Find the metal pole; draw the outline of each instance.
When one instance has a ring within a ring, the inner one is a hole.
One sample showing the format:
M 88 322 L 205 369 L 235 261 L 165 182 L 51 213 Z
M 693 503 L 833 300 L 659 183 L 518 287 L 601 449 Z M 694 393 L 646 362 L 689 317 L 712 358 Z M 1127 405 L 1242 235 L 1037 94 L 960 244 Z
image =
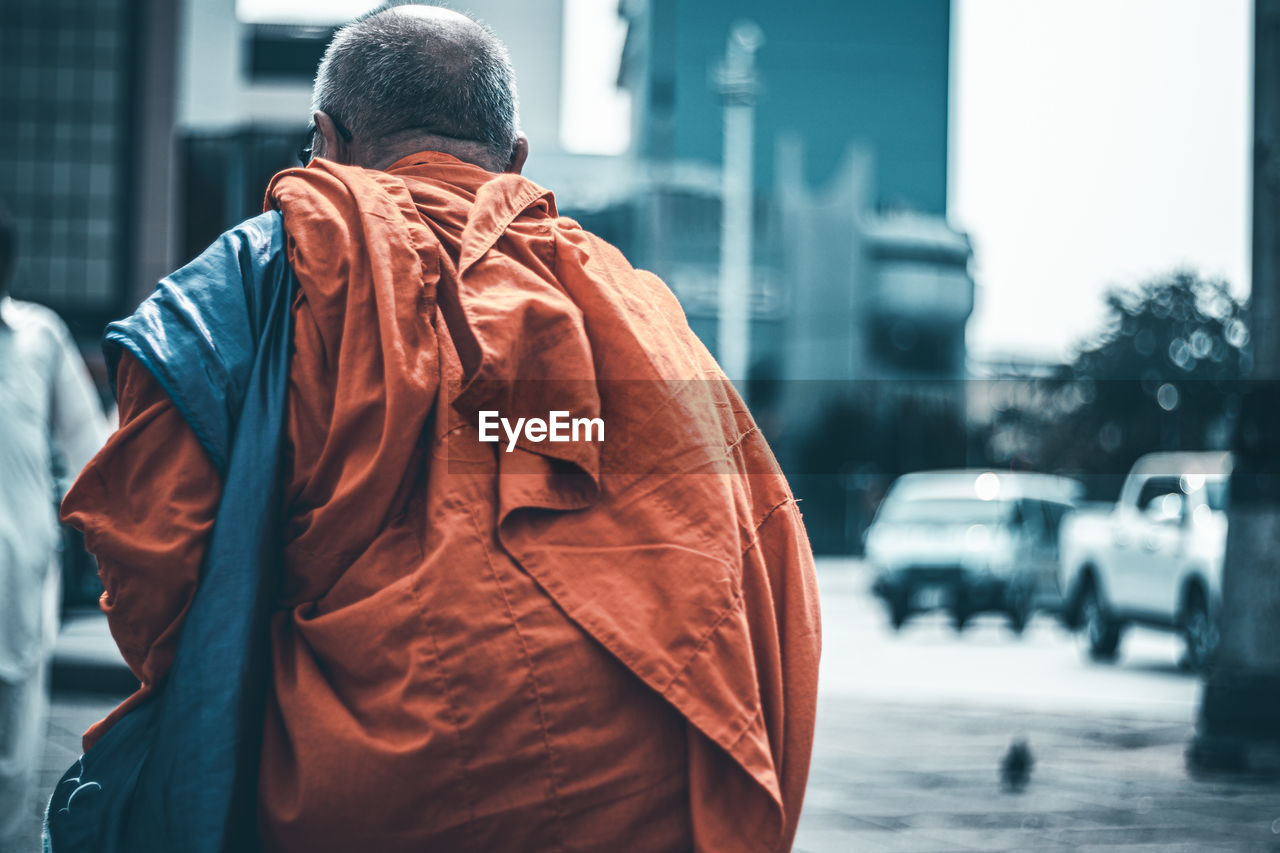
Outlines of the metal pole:
M 1253 377 L 1269 381 L 1280 379 L 1280 295 L 1280 3 L 1276 0 L 1255 0 L 1254 21 L 1254 56 L 1252 214 L 1252 284 L 1251 305 Z
M 1280 773 L 1280 476 L 1280 439 L 1277 434 L 1280 370 L 1280 48 L 1280 0 L 1254 0 L 1253 166 L 1251 331 L 1253 366 L 1250 387 L 1245 393 L 1233 445 L 1236 466 L 1232 476 L 1227 543 L 1223 571 L 1219 646 L 1202 695 L 1198 731 L 1187 756 L 1191 770 Z
M 717 76 L 718 88 L 724 102 L 722 225 L 718 311 L 717 351 L 722 368 L 730 379 L 740 384 L 747 379 L 750 354 L 750 336 L 753 217 L 753 157 L 754 107 L 757 84 L 755 72 L 755 53 L 763 43 L 763 35 L 757 24 L 741 20 L 732 26 L 723 64 Z

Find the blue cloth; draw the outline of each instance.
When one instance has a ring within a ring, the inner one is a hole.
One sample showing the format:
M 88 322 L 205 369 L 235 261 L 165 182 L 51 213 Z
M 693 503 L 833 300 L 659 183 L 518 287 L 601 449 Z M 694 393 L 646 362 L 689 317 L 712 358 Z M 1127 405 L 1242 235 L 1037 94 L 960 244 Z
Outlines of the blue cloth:
M 280 566 L 280 467 L 292 326 L 291 303 L 296 281 L 287 261 L 281 216 L 273 212 L 258 216 L 225 233 L 197 259 L 165 279 L 131 317 L 108 326 L 103 345 L 113 377 L 121 352 L 128 350 L 157 378 L 223 475 L 223 492 L 195 596 L 185 619 L 171 672 L 152 698 L 122 718 L 63 777 L 52 796 L 46 815 L 45 849 L 54 853 L 226 853 L 256 850 L 256 787 L 269 662 L 268 622 Z

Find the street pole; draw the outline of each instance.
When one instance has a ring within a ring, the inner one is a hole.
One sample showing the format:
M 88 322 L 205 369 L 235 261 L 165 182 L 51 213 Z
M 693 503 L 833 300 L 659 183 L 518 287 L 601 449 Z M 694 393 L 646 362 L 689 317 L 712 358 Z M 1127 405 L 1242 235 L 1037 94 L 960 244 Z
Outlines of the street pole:
M 1254 50 L 1251 338 L 1253 363 L 1250 385 L 1244 394 L 1234 441 L 1235 467 L 1232 475 L 1227 542 L 1223 571 L 1219 645 L 1202 694 L 1197 733 L 1187 754 L 1191 770 L 1280 774 L 1280 476 L 1280 407 L 1276 389 L 1280 382 L 1280 262 L 1280 0 L 1254 0 Z
M 720 270 L 718 302 L 717 354 L 724 372 L 744 391 L 749 367 L 753 220 L 753 166 L 754 107 L 758 84 L 755 71 L 755 53 L 763 45 L 763 33 L 757 25 L 748 21 L 739 21 L 732 26 L 723 63 L 715 80 L 724 104 L 724 120 Z

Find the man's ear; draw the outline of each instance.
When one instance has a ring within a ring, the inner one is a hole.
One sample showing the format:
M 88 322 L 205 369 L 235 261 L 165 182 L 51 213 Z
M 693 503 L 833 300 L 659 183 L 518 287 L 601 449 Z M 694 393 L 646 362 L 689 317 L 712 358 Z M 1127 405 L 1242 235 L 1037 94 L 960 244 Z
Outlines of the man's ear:
M 515 142 L 510 160 L 504 171 L 508 173 L 520 174 L 521 173 L 529 154 L 529 141 L 526 135 L 522 132 L 518 132 Z
M 312 114 L 317 133 L 317 139 L 313 152 L 313 156 L 319 156 L 339 163 L 351 164 L 349 146 L 343 138 L 330 116 L 322 111 L 316 111 Z

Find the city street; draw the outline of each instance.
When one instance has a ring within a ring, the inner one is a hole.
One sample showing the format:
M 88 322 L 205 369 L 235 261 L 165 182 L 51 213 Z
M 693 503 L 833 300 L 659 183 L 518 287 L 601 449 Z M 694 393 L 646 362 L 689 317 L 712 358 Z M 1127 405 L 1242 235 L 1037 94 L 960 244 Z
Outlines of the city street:
M 1191 780 L 1183 759 L 1197 709 L 1200 680 L 1176 669 L 1180 645 L 1173 636 L 1134 629 L 1126 636 L 1119 661 L 1111 666 L 1087 662 L 1074 638 L 1047 616 L 1038 617 L 1020 639 L 1008 630 L 1002 617 L 982 616 L 960 635 L 941 614 L 917 618 L 895 635 L 877 601 L 868 595 L 869 576 L 856 562 L 822 561 L 819 572 L 825 623 L 818 729 L 808 793 L 795 850 L 813 853 L 871 850 L 1280 850 L 1280 787 L 1229 780 Z M 1008 792 L 1001 786 L 1000 765 L 1013 740 L 1026 738 L 1035 763 L 1024 791 Z
M 813 853 L 860 851 L 1043 850 L 1280 850 L 1280 787 L 1229 780 L 1194 781 L 1187 776 L 1182 758 L 1197 708 L 1199 680 L 1177 670 L 1178 643 L 1172 636 L 1132 630 L 1115 665 L 1087 663 L 1074 639 L 1047 616 L 1038 617 L 1020 639 L 996 616 L 979 617 L 964 634 L 956 634 L 943 615 L 921 617 L 894 634 L 877 602 L 866 592 L 870 581 L 861 563 L 822 559 L 819 570 L 824 612 L 824 648 L 818 728 L 808 794 L 795 850 Z M 111 709 L 118 694 L 68 691 L 68 674 L 80 680 L 110 664 L 109 638 L 100 619 L 81 619 L 64 629 L 42 785 L 45 791 L 76 758 L 79 731 Z M 1034 762 L 1025 790 L 1016 794 L 1002 789 L 998 768 L 1013 739 L 1027 738 Z M 99 674 L 96 690 L 104 691 L 114 682 Z
M 820 683 L 824 700 L 884 701 L 932 707 L 962 707 L 1104 716 L 1139 716 L 1145 719 L 1187 723 L 1193 719 L 1200 681 L 1176 668 L 1181 644 L 1174 635 L 1139 629 L 1126 632 L 1116 664 L 1088 662 L 1076 639 L 1048 615 L 1038 615 L 1020 638 L 1008 629 L 1004 616 L 989 614 L 976 617 L 963 633 L 957 633 L 943 613 L 917 615 L 897 634 L 889 626 L 882 603 L 868 594 L 870 575 L 858 561 L 823 560 L 819 569 L 824 621 L 824 648 Z

